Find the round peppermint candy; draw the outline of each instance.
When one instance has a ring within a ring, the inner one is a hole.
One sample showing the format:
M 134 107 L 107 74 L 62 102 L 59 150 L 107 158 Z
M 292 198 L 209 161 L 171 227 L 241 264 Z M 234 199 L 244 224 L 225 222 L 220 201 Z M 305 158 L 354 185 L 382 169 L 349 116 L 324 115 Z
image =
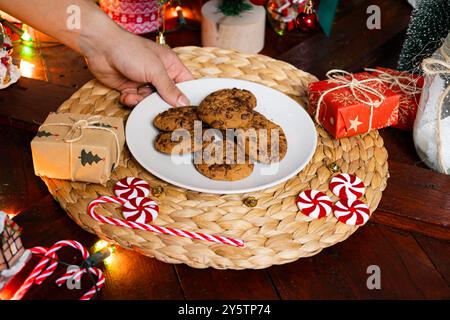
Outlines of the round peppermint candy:
M 307 190 L 300 193 L 296 199 L 296 203 L 301 212 L 307 216 L 313 218 L 321 218 L 327 216 L 331 213 L 332 209 L 332 202 L 330 198 L 324 193 L 316 190 Z
M 356 176 L 352 174 L 343 173 L 335 176 L 331 179 L 329 186 L 332 192 L 341 199 L 357 199 L 361 197 L 365 192 L 365 188 L 364 184 L 361 179 Z
M 368 206 L 361 201 L 356 199 L 342 199 L 336 203 L 334 207 L 334 214 L 337 219 L 341 222 L 351 226 L 362 225 L 366 223 L 369 219 L 371 214 Z
M 143 197 L 133 198 L 128 200 L 127 202 L 123 204 L 122 209 L 122 213 L 126 220 L 140 223 L 147 224 L 157 218 L 159 210 L 159 208 L 156 202 L 149 198 Z
M 133 177 L 126 177 L 117 182 L 113 189 L 116 196 L 129 200 L 130 199 L 138 197 L 147 197 L 150 193 L 150 185 L 145 181 L 141 179 Z

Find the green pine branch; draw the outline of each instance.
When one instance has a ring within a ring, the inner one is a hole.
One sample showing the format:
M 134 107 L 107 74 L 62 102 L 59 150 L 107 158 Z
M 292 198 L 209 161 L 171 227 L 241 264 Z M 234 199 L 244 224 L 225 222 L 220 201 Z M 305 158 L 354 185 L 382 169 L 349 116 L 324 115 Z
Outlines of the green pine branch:
M 244 0 L 222 0 L 222 1 L 218 8 L 220 12 L 226 16 L 239 16 L 243 11 L 247 11 L 252 9 L 252 7 L 249 3 Z
M 431 56 L 434 51 L 441 46 L 443 40 L 447 35 L 450 29 L 450 1 L 446 0 L 419 0 L 417 6 L 413 11 L 403 47 L 400 54 L 398 65 L 398 69 L 402 71 L 408 71 L 414 73 L 421 73 L 420 65 L 423 59 Z

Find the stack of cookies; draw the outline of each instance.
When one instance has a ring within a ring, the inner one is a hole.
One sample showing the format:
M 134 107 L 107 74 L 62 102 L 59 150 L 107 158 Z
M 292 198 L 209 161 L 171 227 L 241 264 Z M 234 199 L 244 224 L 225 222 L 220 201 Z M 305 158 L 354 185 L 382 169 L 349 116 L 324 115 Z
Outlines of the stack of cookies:
M 243 179 L 249 176 L 253 171 L 255 161 L 267 164 L 281 161 L 287 153 L 287 139 L 281 127 L 266 118 L 261 114 L 253 110 L 256 106 L 256 98 L 250 91 L 234 88 L 218 90 L 210 94 L 196 107 L 191 106 L 187 107 L 171 108 L 157 116 L 153 122 L 155 126 L 162 131 L 155 140 L 155 148 L 159 151 L 170 155 L 175 149 L 179 153 L 195 153 L 194 164 L 199 172 L 209 178 L 216 180 L 234 181 Z M 202 136 L 208 128 L 215 129 L 219 133 L 215 137 L 220 139 L 201 139 L 200 143 L 195 143 L 193 139 L 173 139 L 173 133 L 182 128 L 193 135 L 194 125 L 196 121 L 200 122 L 202 129 Z M 230 131 L 233 139 L 228 139 Z M 279 150 L 272 150 L 274 145 Z
M 178 139 L 172 142 L 172 138 L 174 131 L 182 129 L 186 130 L 191 133 L 193 133 L 195 121 L 200 121 L 197 114 L 197 107 L 193 106 L 187 106 L 185 107 L 171 108 L 157 115 L 154 120 L 153 123 L 155 127 L 162 131 L 155 139 L 154 145 L 157 150 L 163 153 L 172 154 L 177 146 L 181 143 L 180 148 L 177 148 L 181 154 L 186 152 L 191 153 L 200 150 L 195 150 L 194 139 Z

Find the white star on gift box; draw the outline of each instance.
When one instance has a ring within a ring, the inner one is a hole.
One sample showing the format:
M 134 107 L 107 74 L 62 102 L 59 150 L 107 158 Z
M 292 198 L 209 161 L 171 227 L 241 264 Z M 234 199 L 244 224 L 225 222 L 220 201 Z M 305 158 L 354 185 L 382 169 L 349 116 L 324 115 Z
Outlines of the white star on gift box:
M 353 129 L 353 130 L 357 131 L 358 126 L 362 124 L 363 123 L 358 120 L 358 116 L 355 116 L 357 117 L 353 120 L 349 120 L 350 124 L 349 131 Z

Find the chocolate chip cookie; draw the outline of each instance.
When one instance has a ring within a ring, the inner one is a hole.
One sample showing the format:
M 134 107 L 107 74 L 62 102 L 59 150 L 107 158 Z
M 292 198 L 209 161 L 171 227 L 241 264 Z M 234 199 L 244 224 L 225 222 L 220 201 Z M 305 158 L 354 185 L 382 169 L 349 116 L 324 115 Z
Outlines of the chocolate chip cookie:
M 158 135 L 154 141 L 154 145 L 157 150 L 163 153 L 172 154 L 172 152 L 176 152 L 176 154 L 187 154 L 196 151 L 196 146 L 194 142 L 193 134 L 186 131 L 182 132 L 184 133 L 174 134 L 173 138 L 174 138 L 172 142 L 172 136 L 173 132 L 163 132 Z M 201 147 L 197 149 L 201 149 Z M 174 148 L 177 147 L 177 149 Z
M 254 116 L 253 116 L 251 128 L 252 127 L 256 129 L 271 129 L 276 128 L 279 126 L 278 125 L 268 119 L 263 115 L 260 113 L 256 111 L 253 111 Z
M 155 127 L 162 131 L 173 131 L 179 129 L 194 130 L 194 121 L 199 120 L 197 113 L 197 107 L 193 106 L 187 106 L 185 107 L 169 108 L 169 109 L 159 114 L 154 118 L 153 123 Z
M 208 95 L 200 104 L 197 110 L 200 119 L 212 127 L 218 129 L 241 128 L 247 128 L 251 126 L 253 115 L 252 109 L 256 106 L 256 99 L 252 93 L 248 91 L 235 88 L 231 89 L 224 89 L 216 91 Z
M 251 160 L 267 164 L 281 161 L 286 156 L 288 145 L 286 136 L 282 128 L 258 112 L 254 111 L 254 115 L 251 128 L 241 131 L 242 130 L 237 131 L 237 141 L 239 145 L 244 144 L 245 151 Z M 275 140 L 272 147 L 272 138 L 275 138 Z
M 251 175 L 253 171 L 254 165 L 250 163 L 248 158 L 243 151 L 242 154 L 238 154 L 237 149 L 237 145 L 233 142 L 230 143 L 228 149 L 225 148 L 225 143 L 218 141 L 216 143 L 217 148 L 211 148 L 209 155 L 206 149 L 203 150 L 202 155 L 202 163 L 194 163 L 195 167 L 200 173 L 209 178 L 214 180 L 233 181 L 241 180 Z M 217 157 L 215 151 L 221 152 Z M 212 146 L 209 144 L 208 148 Z M 229 157 L 227 159 L 227 153 Z

